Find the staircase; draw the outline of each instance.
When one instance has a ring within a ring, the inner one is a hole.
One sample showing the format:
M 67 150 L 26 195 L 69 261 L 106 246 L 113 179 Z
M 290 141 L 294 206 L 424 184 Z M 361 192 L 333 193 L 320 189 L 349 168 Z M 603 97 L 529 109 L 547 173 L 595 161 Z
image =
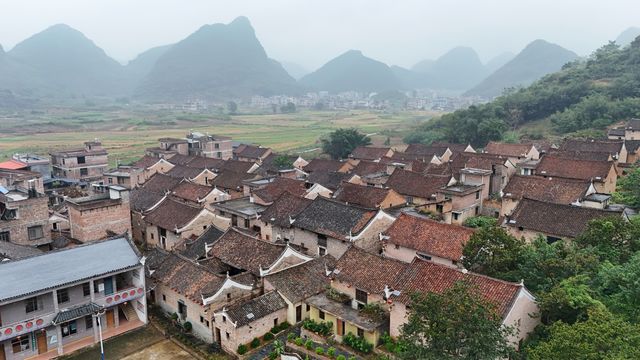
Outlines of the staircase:
M 135 310 L 130 302 L 126 302 L 128 303 L 121 304 L 119 305 L 124 314 L 127 321 L 132 321 L 137 320 L 139 319 Z

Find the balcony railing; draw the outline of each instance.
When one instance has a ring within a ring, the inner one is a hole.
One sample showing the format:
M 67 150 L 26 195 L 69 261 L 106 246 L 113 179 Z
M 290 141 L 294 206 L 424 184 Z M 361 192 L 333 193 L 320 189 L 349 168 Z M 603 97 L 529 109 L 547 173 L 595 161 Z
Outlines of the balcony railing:
M 43 329 L 51 325 L 51 323 L 56 314 L 54 313 L 50 313 L 10 324 L 0 326 L 0 342 L 38 330 Z
M 114 292 L 113 294 L 107 295 L 102 296 L 95 299 L 95 303 L 99 305 L 104 307 L 108 307 L 122 303 L 140 298 L 144 295 L 144 290 L 142 287 L 138 287 L 134 286 Z

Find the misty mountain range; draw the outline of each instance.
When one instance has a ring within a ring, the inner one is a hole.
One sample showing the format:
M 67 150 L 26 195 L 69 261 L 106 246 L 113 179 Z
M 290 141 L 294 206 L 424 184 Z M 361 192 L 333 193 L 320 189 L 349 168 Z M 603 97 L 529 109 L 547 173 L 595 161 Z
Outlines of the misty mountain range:
M 100 48 L 80 32 L 66 25 L 55 25 L 21 42 L 6 53 L 0 45 L 0 97 L 37 98 L 52 100 L 94 97 L 131 97 L 137 100 L 151 102 L 174 102 L 196 98 L 212 100 L 247 98 L 253 95 L 297 95 L 311 90 L 376 92 L 417 89 L 445 90 L 474 96 L 493 97 L 498 95 L 506 88 L 525 86 L 547 74 L 559 70 L 564 64 L 577 58 L 576 54 L 557 45 L 536 39 L 518 54 L 503 53 L 483 64 L 474 50 L 467 47 L 456 47 L 434 60 L 422 60 L 409 69 L 397 66 L 391 66 L 365 56 L 361 51 L 351 50 L 336 57 L 312 73 L 293 63 L 275 61 L 268 57 L 248 19 L 241 16 L 228 24 L 205 25 L 184 39 L 174 44 L 152 48 L 142 53 L 126 65 L 122 65 L 111 58 Z M 640 34 L 640 28 L 629 28 L 615 40 L 623 46 Z

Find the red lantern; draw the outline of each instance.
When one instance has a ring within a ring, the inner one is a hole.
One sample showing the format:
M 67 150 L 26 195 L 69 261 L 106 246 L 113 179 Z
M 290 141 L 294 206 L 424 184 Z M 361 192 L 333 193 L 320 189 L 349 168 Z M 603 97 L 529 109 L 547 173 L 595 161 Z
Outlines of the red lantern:
M 6 334 L 4 335 L 9 335 L 13 333 L 11 332 L 13 332 L 11 328 L 7 328 L 4 333 Z
M 121 299 L 120 295 L 116 295 L 114 298 L 115 301 L 119 301 Z
M 142 288 L 138 288 L 137 292 L 139 293 L 137 294 L 142 294 L 143 293 L 143 289 Z
M 28 328 L 32 328 L 33 327 L 33 323 L 30 321 L 26 323 L 26 327 Z
M 17 325 L 16 327 L 16 331 L 20 332 L 24 329 L 23 325 Z
M 114 299 L 110 297 L 109 296 L 106 300 L 107 303 L 111 303 L 113 300 Z
M 125 299 L 128 297 L 128 293 L 126 292 L 122 294 L 122 298 Z
M 130 296 L 134 296 L 136 293 L 136 291 L 135 290 L 131 290 L 129 293 Z
M 42 325 L 44 321 L 42 319 L 38 319 L 36 322 L 36 325 L 40 326 Z

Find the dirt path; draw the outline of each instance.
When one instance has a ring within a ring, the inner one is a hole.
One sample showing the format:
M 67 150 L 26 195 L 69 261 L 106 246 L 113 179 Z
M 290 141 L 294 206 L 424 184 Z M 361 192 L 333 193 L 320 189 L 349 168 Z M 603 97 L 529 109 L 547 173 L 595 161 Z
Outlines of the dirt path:
M 164 340 L 140 351 L 125 357 L 121 360 L 190 360 L 194 358 L 191 355 L 169 340 Z

